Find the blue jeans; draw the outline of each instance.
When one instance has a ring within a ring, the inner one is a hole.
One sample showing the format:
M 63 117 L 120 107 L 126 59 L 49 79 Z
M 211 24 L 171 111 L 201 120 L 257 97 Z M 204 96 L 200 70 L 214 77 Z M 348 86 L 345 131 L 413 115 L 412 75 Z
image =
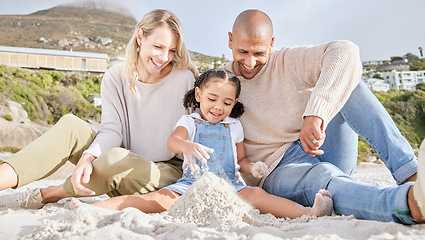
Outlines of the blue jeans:
M 351 177 L 332 164 L 325 162 L 321 162 L 317 156 L 313 157 L 305 153 L 298 139 L 287 151 L 278 165 L 274 170 L 266 179 L 263 186 L 264 190 L 273 195 L 283 197 L 299 203 L 305 206 L 313 206 L 315 195 L 320 189 L 326 189 L 331 193 L 334 204 L 334 210 L 336 214 L 343 215 L 349 215 L 353 214 L 356 218 L 408 224 L 413 224 L 415 223 L 411 217 L 407 202 L 407 192 L 414 183 L 410 182 L 396 187 L 385 187 L 361 183 Z
M 355 168 L 357 161 L 357 152 L 358 134 L 366 140 L 378 154 L 389 170 L 397 183 L 401 183 L 416 172 L 418 162 L 410 145 L 401 134 L 386 110 L 364 83 L 360 81 L 343 108 L 329 124 L 326 130 L 325 144 L 320 148 L 326 152 L 320 156 L 312 157 L 304 152 L 299 142 L 295 142 L 288 150 L 274 171 L 266 178 L 263 187 L 268 193 L 288 198 L 306 206 L 312 206 L 315 194 L 319 189 L 324 188 L 331 192 L 334 203 L 334 209 L 337 214 L 349 215 L 353 214 L 360 219 L 401 222 L 407 224 L 412 224 L 407 204 L 407 192 L 412 183 L 405 184 L 393 188 L 375 186 L 359 183 L 349 176 Z
M 326 138 L 324 144 L 321 148 L 325 153 L 319 157 L 320 161 L 332 163 L 348 175 L 352 173 L 355 168 L 357 161 L 357 152 L 358 138 L 357 134 L 366 140 L 379 155 L 380 159 L 384 162 L 398 184 L 400 184 L 417 171 L 417 159 L 411 146 L 402 135 L 386 110 L 374 95 L 361 80 L 359 85 L 355 88 L 347 102 L 341 110 L 329 124 L 326 130 Z

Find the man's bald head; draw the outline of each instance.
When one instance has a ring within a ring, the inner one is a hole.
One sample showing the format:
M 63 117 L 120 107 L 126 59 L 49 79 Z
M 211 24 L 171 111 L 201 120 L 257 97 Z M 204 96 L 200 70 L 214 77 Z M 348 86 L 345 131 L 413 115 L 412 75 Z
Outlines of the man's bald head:
M 234 36 L 240 34 L 247 37 L 254 38 L 267 38 L 271 39 L 273 36 L 273 28 L 271 20 L 268 15 L 261 11 L 257 10 L 246 10 L 239 14 L 235 21 L 232 29 L 232 33 Z
M 252 79 L 266 64 L 273 49 L 274 40 L 272 23 L 269 17 L 265 13 L 258 10 L 246 10 L 238 15 L 234 23 L 232 31 L 228 33 L 229 39 L 229 48 L 232 49 L 233 61 L 233 70 L 237 76 L 242 76 L 247 79 Z

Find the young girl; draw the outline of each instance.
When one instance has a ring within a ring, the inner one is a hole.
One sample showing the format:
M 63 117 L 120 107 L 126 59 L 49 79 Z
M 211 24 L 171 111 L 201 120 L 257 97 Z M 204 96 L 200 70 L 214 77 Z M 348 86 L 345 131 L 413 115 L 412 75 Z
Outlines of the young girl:
M 205 71 L 196 81 L 194 88 L 185 94 L 184 107 L 194 110 L 199 108 L 201 113 L 194 113 L 190 115 L 184 115 L 178 122 L 176 128 L 168 140 L 167 144 L 172 153 L 184 153 L 184 174 L 177 182 L 158 191 L 142 195 L 122 196 L 111 198 L 92 205 L 104 208 L 119 210 L 129 207 L 135 207 L 146 213 L 155 213 L 167 210 L 190 186 L 196 180 L 195 175 L 202 163 L 207 165 L 209 170 L 220 177 L 226 178 L 234 185 L 239 196 L 257 208 L 263 213 L 271 213 L 277 217 L 294 218 L 304 215 L 324 216 L 332 213 L 333 206 L 331 197 L 329 192 L 322 189 L 316 195 L 314 206 L 309 209 L 287 199 L 270 195 L 260 188 L 246 186 L 237 172 L 250 173 L 257 177 L 261 177 L 266 174 L 267 168 L 263 162 L 253 163 L 245 157 L 245 152 L 242 127 L 239 121 L 234 118 L 241 116 L 244 110 L 243 105 L 237 101 L 240 91 L 240 83 L 238 78 L 226 70 L 218 69 Z M 74 198 L 71 203 L 71 209 L 77 208 L 81 203 Z

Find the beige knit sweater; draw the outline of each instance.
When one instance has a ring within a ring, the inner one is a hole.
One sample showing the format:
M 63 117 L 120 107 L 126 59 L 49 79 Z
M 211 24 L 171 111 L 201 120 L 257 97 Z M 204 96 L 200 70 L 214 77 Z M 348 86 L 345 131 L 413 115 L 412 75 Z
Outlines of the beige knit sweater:
M 253 79 L 246 79 L 240 76 L 242 88 L 239 99 L 245 106 L 245 112 L 240 119 L 244 128 L 247 157 L 254 162 L 263 160 L 269 167 L 269 173 L 275 168 L 288 148 L 298 139 L 304 116 L 318 116 L 324 120 L 325 128 L 330 120 L 338 113 L 361 78 L 362 70 L 358 47 L 349 41 L 335 41 L 322 45 L 285 48 L 278 50 L 273 50 L 267 63 Z M 232 61 L 224 67 L 233 72 Z M 254 179 L 246 179 L 250 185 L 259 184 L 252 181 Z

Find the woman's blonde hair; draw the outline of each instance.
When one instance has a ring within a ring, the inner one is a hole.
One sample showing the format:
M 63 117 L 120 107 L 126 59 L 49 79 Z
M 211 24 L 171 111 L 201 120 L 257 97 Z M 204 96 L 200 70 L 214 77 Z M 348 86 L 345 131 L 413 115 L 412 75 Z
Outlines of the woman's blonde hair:
M 180 69 L 187 69 L 193 72 L 195 79 L 198 75 L 198 71 L 191 61 L 189 54 L 184 44 L 181 24 L 175 15 L 169 11 L 161 9 L 155 9 L 146 14 L 136 26 L 133 34 L 126 48 L 126 53 L 122 69 L 125 74 L 127 74 L 130 79 L 130 91 L 137 96 L 136 83 L 138 80 L 137 66 L 138 56 L 138 52 L 137 50 L 139 46 L 137 40 L 138 30 L 142 29 L 144 36 L 149 36 L 155 28 L 165 24 L 177 35 L 177 48 L 173 59 L 171 63 Z

